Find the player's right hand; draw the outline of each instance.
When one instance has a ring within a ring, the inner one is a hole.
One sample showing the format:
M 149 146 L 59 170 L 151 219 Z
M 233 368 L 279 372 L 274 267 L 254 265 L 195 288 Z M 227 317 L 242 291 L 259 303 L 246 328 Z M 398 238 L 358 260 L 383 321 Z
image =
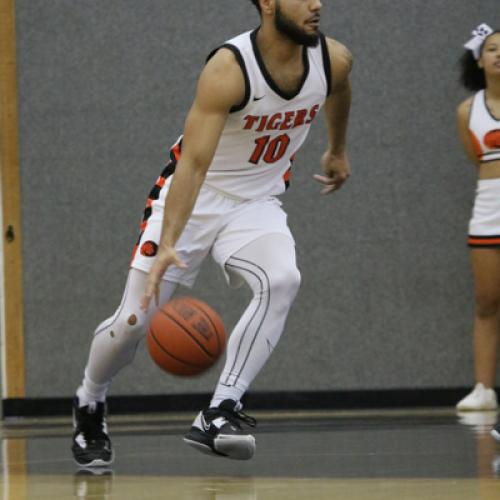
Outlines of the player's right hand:
M 140 306 L 143 311 L 147 312 L 151 301 L 154 297 L 155 305 L 159 306 L 159 294 L 161 281 L 168 267 L 174 265 L 180 268 L 186 268 L 186 264 L 178 257 L 174 247 L 160 247 L 152 266 L 147 279 L 146 286 L 141 302 Z
M 317 174 L 313 175 L 314 179 L 325 186 L 321 193 L 323 195 L 329 194 L 339 189 L 344 184 L 351 174 L 350 165 L 347 157 L 345 153 L 339 154 L 332 154 L 329 150 L 323 154 L 321 161 L 322 168 L 326 175 L 321 175 Z

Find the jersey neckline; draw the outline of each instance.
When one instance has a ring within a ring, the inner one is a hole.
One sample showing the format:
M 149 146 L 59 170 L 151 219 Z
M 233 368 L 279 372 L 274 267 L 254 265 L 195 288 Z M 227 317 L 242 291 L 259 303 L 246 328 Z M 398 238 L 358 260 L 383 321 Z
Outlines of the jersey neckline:
M 301 93 L 308 76 L 310 67 L 307 47 L 303 45 L 303 51 L 302 56 L 304 68 L 303 75 L 297 90 L 295 92 L 291 93 L 284 92 L 275 82 L 268 71 L 265 65 L 257 44 L 257 34 L 260 28 L 258 28 L 251 32 L 250 36 L 253 50 L 256 60 L 263 77 L 268 85 L 277 95 L 286 100 L 291 100 Z
M 496 117 L 488 105 L 487 101 L 486 90 L 485 88 L 482 92 L 483 92 L 483 100 L 484 106 L 488 113 L 492 119 L 498 122 L 500 122 L 500 117 L 498 118 Z

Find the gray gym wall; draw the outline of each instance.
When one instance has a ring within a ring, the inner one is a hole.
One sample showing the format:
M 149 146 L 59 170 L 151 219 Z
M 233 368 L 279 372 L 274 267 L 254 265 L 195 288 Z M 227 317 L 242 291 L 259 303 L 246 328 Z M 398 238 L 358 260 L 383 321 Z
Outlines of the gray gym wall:
M 471 339 L 473 301 L 466 233 L 475 187 L 475 174 L 456 137 L 455 108 L 467 95 L 459 86 L 457 61 L 472 28 L 484 20 L 499 27 L 498 0 L 325 0 L 322 20 L 323 32 L 344 42 L 354 53 L 353 103 L 349 132 L 349 151 L 353 175 L 343 189 L 332 197 L 319 197 L 320 188 L 312 179 L 325 146 L 325 128 L 319 118 L 294 165 L 293 184 L 283 199 L 296 240 L 303 283 L 279 346 L 251 389 L 255 391 L 465 387 L 473 382 Z M 258 24 L 258 15 L 248 0 L 20 0 L 16 1 L 24 245 L 25 330 L 28 397 L 71 396 L 81 379 L 95 326 L 113 313 L 120 299 L 147 194 L 164 165 L 169 146 L 179 135 L 195 89 L 196 79 L 209 51 L 229 38 Z M 149 359 L 143 343 L 134 363 L 115 378 L 111 395 L 211 392 L 222 364 L 200 378 L 181 379 L 163 374 Z M 219 269 L 207 261 L 192 294 L 207 301 L 221 313 L 229 331 L 245 307 L 249 292 L 228 290 Z

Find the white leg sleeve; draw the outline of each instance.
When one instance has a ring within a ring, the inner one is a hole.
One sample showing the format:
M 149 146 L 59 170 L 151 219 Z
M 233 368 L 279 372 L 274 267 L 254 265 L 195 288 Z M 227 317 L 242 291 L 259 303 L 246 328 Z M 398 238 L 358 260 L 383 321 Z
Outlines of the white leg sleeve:
M 150 320 L 157 308 L 153 301 L 150 305 L 148 313 L 144 313 L 140 308 L 140 301 L 146 287 L 147 273 L 134 269 L 130 269 L 127 282 L 121 303 L 114 315 L 99 325 L 95 332 L 82 385 L 78 392 L 81 407 L 91 401 L 103 401 L 112 378 L 124 367 L 130 363 L 133 359 L 138 345 L 144 336 Z M 177 284 L 169 281 L 162 281 L 160 288 L 160 304 L 167 302 L 175 291 Z
M 297 268 L 294 242 L 288 237 L 281 234 L 270 234 L 259 238 L 234 254 L 226 263 L 226 268 L 229 272 L 238 274 L 249 285 L 253 292 L 253 298 L 231 334 L 227 348 L 227 359 L 210 406 L 217 406 L 224 399 L 239 400 L 266 362 L 278 342 L 284 327 L 287 315 L 300 285 L 300 274 Z

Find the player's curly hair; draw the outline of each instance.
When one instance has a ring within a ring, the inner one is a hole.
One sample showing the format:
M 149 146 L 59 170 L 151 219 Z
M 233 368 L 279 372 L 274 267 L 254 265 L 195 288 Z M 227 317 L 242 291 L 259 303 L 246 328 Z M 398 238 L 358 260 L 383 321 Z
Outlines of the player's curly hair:
M 259 0 L 251 0 L 251 1 L 258 10 L 260 14 L 261 13 L 261 9 L 260 7 Z
M 478 66 L 477 62 L 473 54 L 470 50 L 466 50 L 460 58 L 460 70 L 461 68 L 460 80 L 461 84 L 468 90 L 476 92 L 486 88 L 486 80 L 484 70 Z M 500 33 L 500 30 L 496 30 L 488 36 L 484 41 L 481 47 L 481 51 L 482 51 L 484 44 L 488 38 L 494 34 Z

